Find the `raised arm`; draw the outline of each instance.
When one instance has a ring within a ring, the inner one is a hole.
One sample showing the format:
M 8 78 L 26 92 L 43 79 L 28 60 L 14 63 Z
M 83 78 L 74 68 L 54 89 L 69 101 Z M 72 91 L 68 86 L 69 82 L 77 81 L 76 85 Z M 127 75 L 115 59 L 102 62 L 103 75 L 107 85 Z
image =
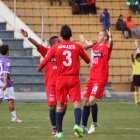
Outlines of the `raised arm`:
M 112 48 L 113 48 L 113 40 L 111 30 L 110 29 L 108 30 L 107 31 L 109 38 L 109 46 L 107 47 Z
M 131 59 L 134 64 L 134 53 L 131 54 Z
M 28 39 L 32 44 L 36 46 L 37 49 L 40 49 L 41 44 L 40 44 L 30 37 L 28 36 L 28 32 L 22 29 L 21 28 L 20 32 L 23 36 L 28 38 Z

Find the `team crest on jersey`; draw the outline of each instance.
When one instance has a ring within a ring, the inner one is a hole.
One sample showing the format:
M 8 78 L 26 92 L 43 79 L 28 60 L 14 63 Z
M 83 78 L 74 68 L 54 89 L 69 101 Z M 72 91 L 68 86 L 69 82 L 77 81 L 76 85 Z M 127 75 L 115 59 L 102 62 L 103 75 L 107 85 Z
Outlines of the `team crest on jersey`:
M 93 64 L 98 64 L 98 58 L 94 58 L 93 60 Z
M 56 62 L 56 58 L 54 58 L 50 60 L 52 61 L 50 62 Z
M 48 99 L 50 103 L 51 102 L 54 102 L 55 100 L 55 99 L 54 95 L 50 95 Z
M 103 53 L 94 53 L 93 56 L 96 57 L 103 57 Z

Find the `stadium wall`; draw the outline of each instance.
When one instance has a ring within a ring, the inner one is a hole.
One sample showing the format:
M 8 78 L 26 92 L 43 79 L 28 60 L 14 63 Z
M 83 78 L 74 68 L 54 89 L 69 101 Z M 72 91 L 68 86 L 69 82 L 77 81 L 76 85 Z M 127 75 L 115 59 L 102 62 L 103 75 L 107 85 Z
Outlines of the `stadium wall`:
M 32 54 L 34 56 L 40 56 L 38 52 L 34 49 L 36 49 L 34 45 L 32 45 L 25 37 L 24 39 L 20 33 L 20 29 L 22 28 L 28 31 L 29 36 L 30 36 L 36 40 L 37 42 L 41 43 L 41 39 L 25 24 L 21 19 L 14 15 L 14 14 L 1 0 L 0 2 L 0 15 L 1 19 L 0 21 L 3 22 L 7 22 L 7 30 L 14 30 L 14 37 L 17 39 L 23 39 L 24 41 L 24 48 L 31 48 L 33 49 Z

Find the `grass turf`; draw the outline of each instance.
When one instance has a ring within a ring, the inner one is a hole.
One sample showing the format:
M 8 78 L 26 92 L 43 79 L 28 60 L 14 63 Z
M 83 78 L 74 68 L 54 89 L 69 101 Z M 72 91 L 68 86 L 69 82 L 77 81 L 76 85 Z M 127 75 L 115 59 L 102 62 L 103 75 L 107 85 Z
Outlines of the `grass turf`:
M 15 103 L 16 108 L 18 117 L 24 120 L 24 122 L 20 124 L 14 124 L 10 122 L 11 118 L 10 114 L 8 110 L 8 104 L 3 102 L 0 106 L 0 140 L 50 140 L 57 139 L 50 135 L 51 133 L 51 125 L 49 119 L 49 109 L 47 105 L 47 103 L 35 102 L 31 102 L 29 103 Z M 114 101 L 112 102 L 98 102 L 98 106 L 99 110 L 98 115 L 98 121 L 100 125 L 96 132 L 93 134 L 84 136 L 83 139 L 86 140 L 92 140 L 90 139 L 97 140 L 139 140 L 140 138 L 140 105 L 136 106 L 133 102 Z M 72 140 L 70 139 L 76 140 L 77 138 L 74 134 L 73 129 L 74 123 L 74 119 L 73 106 L 69 103 L 68 108 L 68 109 L 64 118 L 63 127 L 63 133 L 64 137 L 60 139 L 68 140 Z M 91 121 L 91 117 L 90 115 L 88 127 L 90 126 Z

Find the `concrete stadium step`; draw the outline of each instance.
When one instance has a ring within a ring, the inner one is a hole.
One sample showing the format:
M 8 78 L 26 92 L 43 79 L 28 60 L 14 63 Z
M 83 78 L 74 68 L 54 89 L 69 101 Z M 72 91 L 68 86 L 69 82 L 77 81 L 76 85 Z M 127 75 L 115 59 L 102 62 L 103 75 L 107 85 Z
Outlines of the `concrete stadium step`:
M 128 92 L 129 91 L 130 93 L 131 89 L 131 82 L 127 81 L 128 82 L 123 82 L 113 81 L 111 87 L 113 87 L 115 91 Z
M 38 72 L 37 71 L 38 65 L 35 65 L 32 64 L 28 65 L 19 65 L 21 66 L 17 65 L 12 65 L 11 68 L 11 73 L 16 74 L 16 73 L 27 74 L 25 73 L 29 74 L 27 73 L 37 74 Z M 44 73 L 44 72 L 45 71 L 41 72 Z
M 15 65 L 20 65 L 18 66 L 27 65 L 39 65 L 40 61 L 40 57 L 28 56 L 22 56 L 20 57 L 9 57 L 12 61 L 12 63 L 10 64 Z
M 6 23 L 4 22 L 3 24 L 1 21 L 0 26 L 0 30 L 6 30 Z
M 118 65 L 114 66 L 109 66 L 109 73 L 113 75 L 117 74 L 116 73 L 120 75 L 121 75 L 125 74 L 123 75 L 127 74 L 131 75 L 132 71 L 132 66 L 127 64 L 128 65 L 119 66 L 121 65 L 116 66 Z
M 75 25 L 80 24 L 99 24 L 100 22 L 100 15 L 73 15 L 62 15 L 56 14 L 58 15 L 51 15 L 46 17 L 48 18 L 44 18 L 44 24 L 63 24 L 65 22 L 67 24 L 77 24 Z M 35 15 L 25 15 L 27 16 L 20 15 L 20 19 L 21 17 L 26 23 L 31 24 L 41 24 L 41 16 Z M 111 24 L 115 24 L 117 22 L 119 15 L 114 15 L 110 16 L 110 18 Z M 133 18 L 134 23 L 139 25 L 139 21 L 140 21 L 139 17 L 135 15 L 132 15 L 132 20 Z M 124 22 L 127 18 L 127 15 L 124 15 Z M 48 20 L 49 18 L 49 22 Z
M 43 82 L 42 81 L 44 82 L 44 74 L 43 73 L 39 73 L 39 71 L 37 74 L 29 73 L 23 73 L 25 74 L 18 73 L 12 74 L 11 72 L 10 77 L 10 78 L 16 82 L 14 83 L 21 83 L 19 82 L 24 81 L 28 83 L 37 82 L 35 83 L 39 82 Z
M 13 39 L 15 38 L 11 39 L 12 38 L 8 39 L 4 38 L 6 39 L 2 39 L 4 44 L 6 44 L 10 46 L 8 47 L 15 48 L 13 47 L 17 46 L 21 48 L 23 48 L 23 40 L 21 39 Z
M 17 57 L 18 56 L 32 56 L 32 48 L 25 48 L 27 49 L 20 48 L 22 49 L 18 48 L 13 48 L 15 49 L 10 48 L 10 51 L 9 56 Z
M 45 92 L 46 90 L 45 89 L 44 82 L 34 82 L 30 83 L 25 81 L 22 82 L 22 80 L 20 83 L 16 83 L 14 86 L 15 93 L 16 92 Z
M 10 38 L 14 38 L 14 31 L 12 31 L 0 30 L 0 37 L 1 39 Z

